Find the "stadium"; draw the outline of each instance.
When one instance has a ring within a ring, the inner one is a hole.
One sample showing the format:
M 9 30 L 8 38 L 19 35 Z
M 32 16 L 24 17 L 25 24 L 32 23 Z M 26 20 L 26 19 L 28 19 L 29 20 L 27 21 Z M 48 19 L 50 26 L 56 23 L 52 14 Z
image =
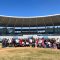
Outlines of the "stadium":
M 10 16 L 6 16 L 0 15 L 0 36 L 15 36 L 28 35 L 34 34 L 39 35 L 60 35 L 60 14 L 55 14 L 53 15 L 44 16 L 40 16 L 26 17 L 22 17 Z
M 0 43 L 1 41 L 0 46 L 0 55 L 1 53 L 0 59 L 3 60 L 52 60 L 50 59 L 55 60 L 60 60 L 60 50 L 57 49 L 60 49 L 60 14 L 53 14 L 55 15 L 41 16 L 25 17 L 8 16 L 4 16 L 0 15 Z
M 0 60 L 60 60 L 60 0 L 0 0 Z

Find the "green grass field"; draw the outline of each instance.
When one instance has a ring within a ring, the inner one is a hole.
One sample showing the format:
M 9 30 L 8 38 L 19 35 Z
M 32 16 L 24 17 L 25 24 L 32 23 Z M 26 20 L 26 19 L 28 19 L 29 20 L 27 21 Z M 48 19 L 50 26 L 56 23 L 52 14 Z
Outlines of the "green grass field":
M 39 48 L 25 47 L 19 47 L 15 48 L 11 47 L 13 48 L 0 48 L 0 60 L 60 60 L 60 50 L 54 49 L 43 48 Z

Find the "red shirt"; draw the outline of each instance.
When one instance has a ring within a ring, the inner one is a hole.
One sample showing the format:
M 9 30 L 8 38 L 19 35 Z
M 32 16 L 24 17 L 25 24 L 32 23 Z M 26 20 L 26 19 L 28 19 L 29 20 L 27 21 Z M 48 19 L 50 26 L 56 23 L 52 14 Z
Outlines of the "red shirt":
M 23 42 L 21 38 L 19 41 L 20 45 L 22 45 L 22 41 Z
M 38 39 L 36 39 L 36 44 L 38 44 Z

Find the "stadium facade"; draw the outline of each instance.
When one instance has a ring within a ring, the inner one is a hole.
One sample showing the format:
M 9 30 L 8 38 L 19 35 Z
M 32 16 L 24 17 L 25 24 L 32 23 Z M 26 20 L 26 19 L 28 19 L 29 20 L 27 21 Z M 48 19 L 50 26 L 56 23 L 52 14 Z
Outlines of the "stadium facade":
M 31 34 L 44 35 L 60 35 L 60 14 L 56 14 L 52 15 L 44 16 L 40 16 L 26 17 L 22 17 L 8 16 L 4 16 L 0 15 L 0 36 L 5 35 L 9 35 L 7 36 L 14 35 L 18 35 L 16 36 L 25 35 Z

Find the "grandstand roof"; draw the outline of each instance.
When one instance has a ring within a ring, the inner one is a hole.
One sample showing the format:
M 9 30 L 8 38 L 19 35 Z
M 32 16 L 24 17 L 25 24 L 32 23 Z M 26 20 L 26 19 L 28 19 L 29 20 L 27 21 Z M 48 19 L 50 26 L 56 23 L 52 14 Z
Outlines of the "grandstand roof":
M 8 27 L 12 27 L 16 26 L 14 27 L 27 26 L 55 26 L 60 25 L 60 14 L 56 14 L 52 15 L 43 16 L 39 16 L 27 17 L 22 17 L 12 16 L 8 16 L 0 15 L 0 26 L 6 26 L 4 27 L 10 26 Z

